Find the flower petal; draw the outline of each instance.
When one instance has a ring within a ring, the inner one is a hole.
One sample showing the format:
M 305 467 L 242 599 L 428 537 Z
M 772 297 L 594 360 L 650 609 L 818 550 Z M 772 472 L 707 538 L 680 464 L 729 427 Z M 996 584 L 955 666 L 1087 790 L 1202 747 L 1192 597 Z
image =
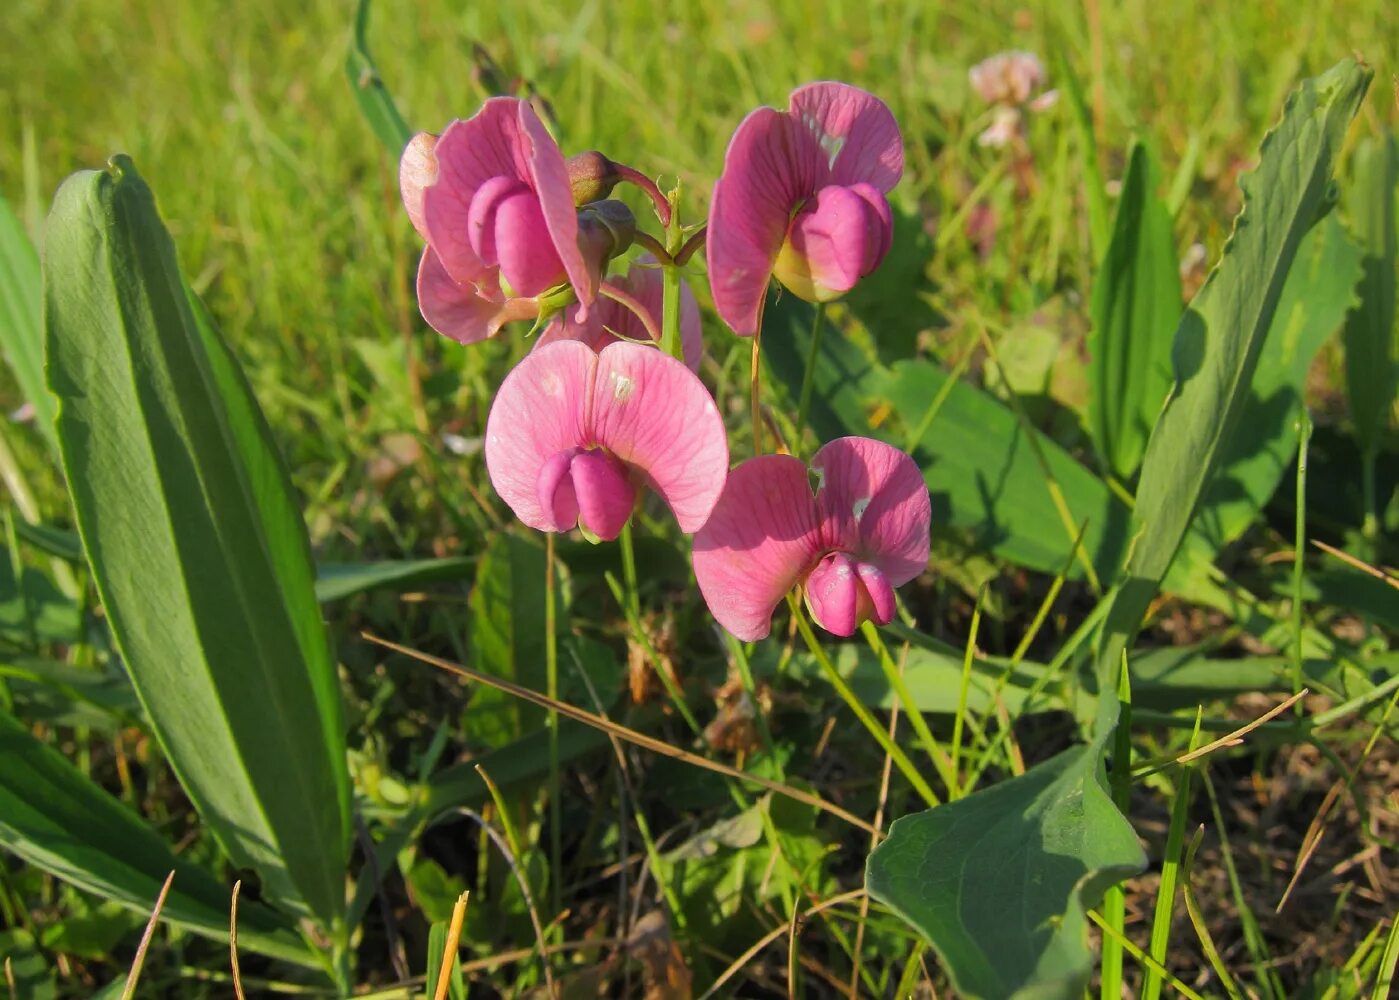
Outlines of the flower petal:
M 716 621 L 739 639 L 750 642 L 769 635 L 772 613 L 785 594 L 800 581 L 820 552 L 820 534 L 816 508 L 804 464 L 790 455 L 764 455 L 746 461 L 730 472 L 726 485 L 709 519 L 694 538 L 694 568 L 698 585 Z
M 683 531 L 693 533 L 705 523 L 723 487 L 728 467 L 727 440 L 723 422 L 713 398 L 700 380 L 683 364 L 652 347 L 618 341 L 599 353 L 587 428 L 591 442 L 604 447 L 642 473 L 670 507 Z
M 716 183 L 710 209 L 706 252 L 715 307 L 722 320 L 741 336 L 756 334 L 761 310 L 773 265 L 785 239 L 792 211 L 815 192 L 827 168 L 824 156 L 810 131 L 796 126 L 790 115 L 765 107 L 751 112 L 737 128 L 726 151 L 723 172 Z
M 502 381 L 488 416 L 485 439 L 485 461 L 494 489 L 523 523 L 543 531 L 566 531 L 574 524 L 557 522 L 554 502 L 547 509 L 541 501 L 541 473 L 558 452 L 586 446 L 585 419 L 586 403 L 598 357 L 582 343 L 562 341 L 529 353 Z M 560 505 L 560 513 L 576 512 L 576 502 Z
M 816 500 L 821 519 L 822 546 L 849 552 L 880 570 L 894 588 L 903 585 L 925 569 L 929 558 L 931 506 L 927 486 L 915 462 L 904 452 L 883 442 L 861 437 L 846 437 L 829 442 L 814 455 L 811 465 L 822 477 Z
M 871 184 L 882 193 L 887 193 L 898 183 L 903 171 L 903 150 L 900 132 L 891 110 L 880 99 L 862 89 L 838 82 L 819 82 L 802 86 L 793 92 L 789 100 L 790 114 L 814 136 L 824 154 L 823 162 L 829 165 L 829 182 L 845 186 L 863 182 Z
M 493 336 L 505 322 L 537 316 L 538 305 L 533 299 L 518 299 L 507 301 L 486 296 L 480 287 L 470 281 L 458 282 L 449 274 L 430 245 L 424 250 L 417 276 L 417 296 L 423 317 L 438 332 L 463 344 L 470 344 Z
M 821 189 L 793 219 L 788 238 L 776 263 L 775 274 L 792 293 L 808 301 L 825 302 L 840 297 L 852 289 L 862 277 L 874 270 L 882 258 L 886 237 L 887 203 L 883 205 L 883 216 L 870 196 L 882 203 L 885 198 L 867 183 L 853 188 L 830 185 Z
M 424 189 L 423 212 L 427 240 L 439 255 L 448 272 L 459 281 L 471 280 L 468 275 L 479 272 L 483 267 L 469 240 L 471 203 L 477 191 L 492 178 L 504 176 L 528 183 L 531 177 L 522 169 L 526 159 L 520 148 L 524 143 L 518 120 L 518 99 L 501 97 L 488 99 L 476 115 L 466 121 L 456 120 L 443 132 L 434 150 L 438 165 L 436 182 Z
M 590 273 L 578 242 L 578 221 L 566 162 L 557 144 L 549 134 L 529 103 L 518 100 L 517 119 L 523 157 L 528 182 L 538 196 L 545 223 L 559 257 L 580 304 L 579 317 L 584 319 L 597 294 L 597 278 Z
M 826 555 L 811 572 L 807 579 L 804 590 L 805 601 L 814 620 L 825 630 L 841 637 L 851 636 L 863 617 L 861 612 L 868 612 L 870 603 L 850 556 L 843 552 L 834 552 Z
M 429 132 L 420 132 L 413 136 L 401 156 L 399 178 L 401 195 L 408 215 L 415 229 L 424 240 L 428 238 L 423 213 L 424 190 L 437 181 L 438 167 L 434 150 L 439 137 Z
M 578 508 L 578 519 L 585 528 L 601 540 L 610 541 L 617 537 L 633 512 L 636 500 L 636 490 L 628 478 L 627 469 L 612 455 L 600 448 L 581 452 L 572 459 L 570 470 Z

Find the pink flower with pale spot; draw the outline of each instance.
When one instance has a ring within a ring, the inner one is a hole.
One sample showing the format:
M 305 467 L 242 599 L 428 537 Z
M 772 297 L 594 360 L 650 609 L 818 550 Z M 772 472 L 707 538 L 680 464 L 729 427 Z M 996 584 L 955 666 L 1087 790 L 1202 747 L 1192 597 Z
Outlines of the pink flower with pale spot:
M 565 158 L 529 103 L 512 97 L 490 98 L 473 118 L 453 122 L 439 137 L 419 132 L 404 150 L 400 165 L 400 190 L 411 221 L 427 244 L 418 272 L 417 288 L 420 308 L 427 322 L 440 332 L 465 344 L 493 336 L 505 322 L 538 315 L 540 295 L 565 283 L 571 287 L 584 317 L 594 298 L 612 238 L 604 227 L 589 215 L 580 226 Z
M 752 641 L 768 636 L 775 607 L 795 586 L 803 585 L 807 607 L 818 624 L 837 636 L 850 636 L 863 620 L 887 625 L 895 615 L 894 590 L 924 571 L 929 557 L 931 508 L 929 494 L 919 469 L 909 455 L 885 443 L 862 437 L 845 437 L 824 445 L 810 463 L 818 484 L 813 495 L 806 465 L 791 455 L 769 455 L 752 458 L 734 469 L 708 521 L 694 538 L 694 568 L 699 587 L 716 621 L 741 640 Z
M 632 298 L 636 306 L 645 311 L 650 318 L 651 331 L 633 310 L 610 298 L 600 298 L 589 311 L 585 319 L 578 319 L 578 307 L 571 307 L 552 320 L 538 339 L 537 347 L 563 339 L 582 341 L 597 351 L 620 340 L 649 342 L 653 331 L 659 332 L 663 309 L 663 279 L 653 256 L 644 253 L 634 261 L 626 275 L 608 277 L 610 285 Z M 680 331 L 685 364 L 694 372 L 698 372 L 703 350 L 701 317 L 698 302 L 688 285 L 682 281 L 680 299 Z
M 733 135 L 712 199 L 707 234 L 707 256 L 714 302 L 719 315 L 738 335 L 756 334 L 769 279 L 774 276 L 793 293 L 810 302 L 826 302 L 845 294 L 882 262 L 892 240 L 892 217 L 886 195 L 899 182 L 903 167 L 902 137 L 891 112 L 881 100 L 856 87 L 825 81 L 806 85 L 791 93 L 787 112 L 764 107 L 749 113 Z
M 559 340 L 532 351 L 503 380 L 487 420 L 484 457 L 493 486 L 522 522 L 541 531 L 564 532 L 578 525 L 605 541 L 616 537 L 632 513 L 640 488 L 650 487 L 668 503 L 682 530 L 692 533 L 705 523 L 723 487 L 728 466 L 728 448 L 723 422 L 710 392 L 685 365 L 652 347 L 618 341 L 598 352 L 577 340 Z

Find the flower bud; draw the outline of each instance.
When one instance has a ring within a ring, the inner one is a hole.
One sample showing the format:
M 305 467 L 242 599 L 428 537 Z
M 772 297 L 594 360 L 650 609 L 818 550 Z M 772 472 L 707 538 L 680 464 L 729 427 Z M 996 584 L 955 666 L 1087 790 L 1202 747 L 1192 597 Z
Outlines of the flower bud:
M 615 164 L 603 154 L 595 150 L 578 154 L 568 159 L 566 163 L 574 204 L 580 206 L 607 198 L 621 178 Z
M 625 203 L 614 200 L 603 200 L 591 203 L 579 210 L 578 217 L 580 247 L 584 248 L 584 257 L 600 261 L 617 258 L 633 244 L 636 228 L 635 217 Z

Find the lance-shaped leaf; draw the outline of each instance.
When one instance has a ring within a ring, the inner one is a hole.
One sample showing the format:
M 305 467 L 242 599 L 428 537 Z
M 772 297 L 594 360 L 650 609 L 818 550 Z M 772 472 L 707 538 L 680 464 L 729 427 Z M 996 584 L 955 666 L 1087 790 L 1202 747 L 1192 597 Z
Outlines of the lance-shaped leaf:
M 4 199 L 0 197 L 0 347 L 25 400 L 33 405 L 35 425 L 51 445 L 55 445 L 53 420 L 56 407 L 44 381 L 41 283 L 39 260 L 33 246 L 18 219 Z
M 173 245 L 156 212 L 153 196 L 127 157 L 117 156 L 107 170 L 80 172 L 59 188 L 47 228 L 45 266 L 48 383 L 59 400 L 58 437 L 77 524 L 112 631 L 155 733 L 198 812 L 235 864 L 258 871 L 266 896 L 333 929 L 344 908 L 349 806 L 344 734 L 335 668 L 317 603 L 307 534 L 271 434 L 237 362 L 179 275 Z
M 176 872 L 162 917 L 213 939 L 227 940 L 230 891 L 203 868 L 176 857 L 165 840 L 138 816 L 90 780 L 57 751 L 35 738 L 10 714 L 0 710 L 0 807 L 0 844 L 24 860 L 73 885 L 148 915 L 168 872 Z M 252 901 L 240 905 L 239 938 L 242 945 L 261 953 L 312 966 L 316 961 L 288 919 Z
M 1370 82 L 1372 70 L 1348 59 L 1321 76 L 1304 82 L 1288 100 L 1280 124 L 1262 141 L 1258 171 L 1243 179 L 1244 205 L 1218 265 L 1184 315 L 1173 345 L 1175 387 L 1147 445 L 1134 512 L 1138 528 L 1124 574 L 1115 592 L 1098 652 L 1099 732 L 1110 730 L 1117 718 L 1114 681 L 1122 659 L 1181 544 L 1247 402 L 1259 356 L 1302 239 L 1330 205 L 1331 173 L 1342 139 Z
M 1220 471 L 1210 485 L 1191 534 L 1204 536 L 1203 552 L 1216 551 L 1241 536 L 1270 498 L 1297 455 L 1297 418 L 1308 370 L 1321 346 L 1341 325 L 1355 299 L 1355 288 L 1361 274 L 1361 251 L 1333 212 L 1305 235 L 1290 270 L 1253 377 L 1237 433 L 1226 445 Z
M 1146 859 L 1129 824 L 1114 805 L 1101 780 L 1100 747 L 1097 743 L 1073 748 L 1017 777 L 951 803 L 894 821 L 888 838 L 867 859 L 866 889 L 929 938 L 962 997 L 973 998 L 1066 998 L 1082 996 L 1091 968 L 1085 913 L 1112 883 L 1141 869 Z
M 1158 164 L 1146 145 L 1137 142 L 1132 149 L 1110 242 L 1093 287 L 1090 379 L 1092 391 L 1088 408 L 1088 424 L 1104 468 L 1122 481 L 1130 481 L 1138 467 L 1152 427 L 1169 392 L 1172 380 L 1170 359 L 1171 341 L 1182 311 L 1180 278 L 1170 215 L 1155 191 L 1160 181 Z
M 1399 362 L 1399 329 L 1396 325 L 1396 268 L 1399 264 L 1399 250 L 1396 246 L 1396 186 L 1399 182 L 1399 151 L 1392 131 L 1366 138 L 1356 146 L 1354 179 L 1346 200 L 1353 231 L 1365 250 L 1364 277 L 1359 290 L 1360 304 L 1348 318 L 1345 329 L 1346 379 L 1356 431 L 1362 450 L 1370 451 L 1387 423 L 1394 401 Z

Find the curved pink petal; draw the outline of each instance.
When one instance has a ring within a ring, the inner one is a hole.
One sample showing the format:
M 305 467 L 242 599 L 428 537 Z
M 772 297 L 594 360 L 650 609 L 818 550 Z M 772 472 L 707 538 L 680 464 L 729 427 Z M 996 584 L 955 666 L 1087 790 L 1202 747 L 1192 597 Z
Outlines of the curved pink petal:
M 828 173 L 829 182 L 845 186 L 863 182 L 871 184 L 882 193 L 887 193 L 898 183 L 903 171 L 903 149 L 900 131 L 891 111 L 879 98 L 859 88 L 839 82 L 818 82 L 805 85 L 794 91 L 789 100 L 790 112 L 818 142 Z
M 538 313 L 538 303 L 532 299 L 518 299 L 506 300 L 502 297 L 488 297 L 479 286 L 469 281 L 457 282 L 447 271 L 430 245 L 424 250 L 417 276 L 417 296 L 421 313 L 428 324 L 440 333 L 463 344 L 469 344 L 494 336 L 506 322 L 535 317 Z
M 580 318 L 584 318 L 597 293 L 597 278 L 591 274 L 578 243 L 578 221 L 566 162 L 561 151 L 528 102 L 518 101 L 517 121 L 521 139 L 522 165 L 528 173 L 527 180 L 537 195 L 546 226 L 568 279 L 578 297 Z
M 523 523 L 543 531 L 567 531 L 575 524 L 557 519 L 572 513 L 576 519 L 578 499 L 559 496 L 555 489 L 545 489 L 546 472 L 553 472 L 551 483 L 556 487 L 569 476 L 554 455 L 588 445 L 585 424 L 586 404 L 598 356 L 583 344 L 565 341 L 528 354 L 502 381 L 488 416 L 484 448 L 487 470 L 496 492 Z M 547 494 L 547 503 L 541 499 L 541 491 Z
M 601 449 L 582 451 L 571 460 L 571 475 L 578 508 L 578 521 L 600 540 L 610 541 L 616 538 L 632 514 L 636 501 L 636 489 L 629 480 L 628 471 L 614 456 Z
M 844 551 L 827 554 L 810 573 L 805 583 L 804 594 L 807 606 L 817 624 L 832 634 L 843 637 L 851 636 L 862 620 L 868 616 L 870 602 L 850 557 Z
M 470 241 L 471 204 L 478 190 L 493 178 L 505 176 L 529 184 L 530 178 L 523 168 L 526 158 L 521 148 L 526 143 L 519 124 L 518 99 L 500 97 L 488 99 L 477 114 L 470 119 L 454 121 L 440 136 L 434 150 L 438 165 L 437 180 L 423 191 L 423 215 L 427 239 L 450 274 L 460 281 L 470 280 L 467 275 L 479 272 L 483 266 Z
M 857 572 L 870 602 L 871 610 L 868 617 L 880 626 L 889 624 L 894 618 L 896 611 L 896 604 L 893 588 L 881 570 L 872 564 L 862 562 L 857 565 Z
M 605 448 L 643 474 L 670 507 L 683 531 L 691 534 L 704 524 L 723 488 L 728 467 L 727 439 L 722 419 L 710 392 L 685 365 L 652 347 L 618 341 L 599 353 L 587 427 L 590 441 Z M 531 354 L 531 358 L 572 343 L 561 341 Z
M 528 297 L 538 295 L 560 282 L 563 272 L 560 256 L 550 242 L 549 235 L 538 198 L 527 189 L 501 199 L 492 219 L 494 230 L 492 244 L 502 275 L 514 295 Z
M 724 628 L 743 641 L 754 641 L 768 635 L 775 606 L 804 576 L 821 550 L 818 517 L 805 466 L 800 460 L 788 455 L 764 455 L 746 461 L 732 471 L 712 514 L 694 538 L 694 568 L 698 585 L 713 616 Z
M 846 437 L 829 442 L 812 457 L 812 467 L 822 478 L 815 500 L 820 513 L 822 546 L 848 552 L 880 569 L 892 587 L 901 586 L 926 569 L 930 546 L 931 503 L 926 484 L 915 462 L 904 452 L 883 442 L 861 437 Z
M 706 252 L 713 298 L 718 315 L 739 335 L 750 336 L 757 332 L 761 308 L 773 266 L 784 242 L 792 212 L 813 194 L 827 171 L 826 160 L 811 131 L 796 126 L 791 116 L 768 107 L 752 111 L 737 128 L 726 151 L 723 171 L 715 186 L 710 209 Z
M 429 132 L 419 132 L 410 140 L 401 157 L 399 174 L 400 192 L 408 215 L 415 229 L 424 240 L 428 238 L 423 213 L 424 190 L 435 182 L 438 175 L 438 167 L 434 150 L 439 137 Z
M 886 232 L 887 204 L 882 196 L 869 185 L 863 184 L 853 188 L 830 185 L 821 189 L 794 218 L 785 244 L 775 266 L 775 275 L 791 292 L 808 301 L 825 302 L 842 296 L 877 267 L 888 239 Z M 870 198 L 870 194 L 883 205 L 883 215 Z

